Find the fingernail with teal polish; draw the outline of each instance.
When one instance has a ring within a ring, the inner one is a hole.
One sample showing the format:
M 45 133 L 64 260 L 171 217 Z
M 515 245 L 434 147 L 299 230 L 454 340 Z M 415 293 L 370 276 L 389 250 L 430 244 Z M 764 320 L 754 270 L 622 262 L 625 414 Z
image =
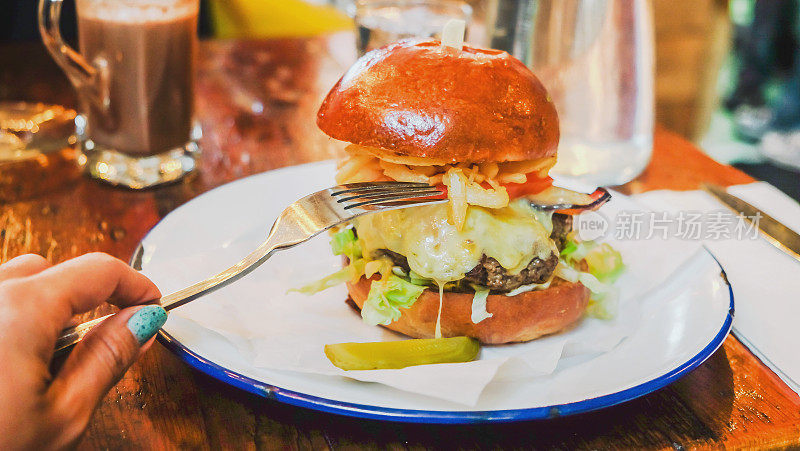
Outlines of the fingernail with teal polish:
M 156 334 L 166 321 L 168 316 L 166 311 L 160 305 L 148 305 L 136 312 L 127 322 L 127 326 L 134 336 L 138 341 L 140 345 L 145 343 Z

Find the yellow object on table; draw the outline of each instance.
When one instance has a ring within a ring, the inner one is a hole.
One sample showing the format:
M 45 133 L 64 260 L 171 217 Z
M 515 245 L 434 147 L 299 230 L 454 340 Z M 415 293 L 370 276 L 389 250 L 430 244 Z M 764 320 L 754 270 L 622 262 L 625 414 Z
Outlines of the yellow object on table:
M 480 343 L 474 338 L 462 336 L 458 337 L 426 339 L 411 339 L 383 342 L 355 343 L 342 343 L 325 345 L 324 352 L 333 365 L 345 370 L 399 369 L 410 366 L 430 364 L 468 362 L 474 360 L 480 352 Z
M 210 0 L 209 4 L 216 38 L 247 38 L 306 37 L 353 28 L 353 21 L 333 7 L 325 5 L 315 5 L 302 0 Z

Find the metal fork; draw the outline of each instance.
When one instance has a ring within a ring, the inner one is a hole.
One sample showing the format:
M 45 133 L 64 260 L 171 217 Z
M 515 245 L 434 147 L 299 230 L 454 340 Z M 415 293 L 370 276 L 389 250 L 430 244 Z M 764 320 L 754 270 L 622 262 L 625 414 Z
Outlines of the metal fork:
M 438 188 L 422 183 L 390 182 L 372 182 L 340 185 L 316 192 L 289 205 L 277 218 L 264 242 L 239 262 L 220 273 L 186 288 L 162 297 L 157 301 L 168 311 L 183 305 L 239 279 L 248 274 L 265 262 L 276 251 L 290 248 L 304 242 L 326 230 L 365 214 L 426 204 L 447 202 L 447 197 Z M 63 330 L 57 341 L 55 350 L 57 354 L 77 343 L 96 325 L 114 314 L 110 314 Z

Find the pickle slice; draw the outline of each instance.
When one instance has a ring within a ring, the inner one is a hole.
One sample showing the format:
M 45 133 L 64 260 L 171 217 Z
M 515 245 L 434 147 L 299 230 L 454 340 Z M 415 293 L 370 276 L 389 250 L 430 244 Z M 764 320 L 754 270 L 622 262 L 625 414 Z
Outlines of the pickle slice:
M 428 364 L 465 362 L 474 360 L 480 349 L 479 341 L 469 337 L 453 337 L 434 339 L 411 339 L 399 341 L 360 343 L 345 343 L 325 345 L 325 354 L 334 365 L 344 370 L 400 369 L 410 366 Z

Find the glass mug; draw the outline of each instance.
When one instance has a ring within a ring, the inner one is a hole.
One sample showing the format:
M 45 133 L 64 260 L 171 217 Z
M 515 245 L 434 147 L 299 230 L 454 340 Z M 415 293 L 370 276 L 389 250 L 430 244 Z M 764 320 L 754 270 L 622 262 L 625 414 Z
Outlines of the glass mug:
M 194 170 L 197 151 L 196 134 L 193 130 L 194 100 L 194 84 L 199 0 L 76 0 L 80 54 L 62 40 L 58 25 L 62 0 L 39 0 L 39 27 L 45 46 L 73 84 L 78 93 L 81 115 L 75 119 L 81 154 L 78 160 L 88 174 L 112 184 L 138 189 L 175 181 Z

